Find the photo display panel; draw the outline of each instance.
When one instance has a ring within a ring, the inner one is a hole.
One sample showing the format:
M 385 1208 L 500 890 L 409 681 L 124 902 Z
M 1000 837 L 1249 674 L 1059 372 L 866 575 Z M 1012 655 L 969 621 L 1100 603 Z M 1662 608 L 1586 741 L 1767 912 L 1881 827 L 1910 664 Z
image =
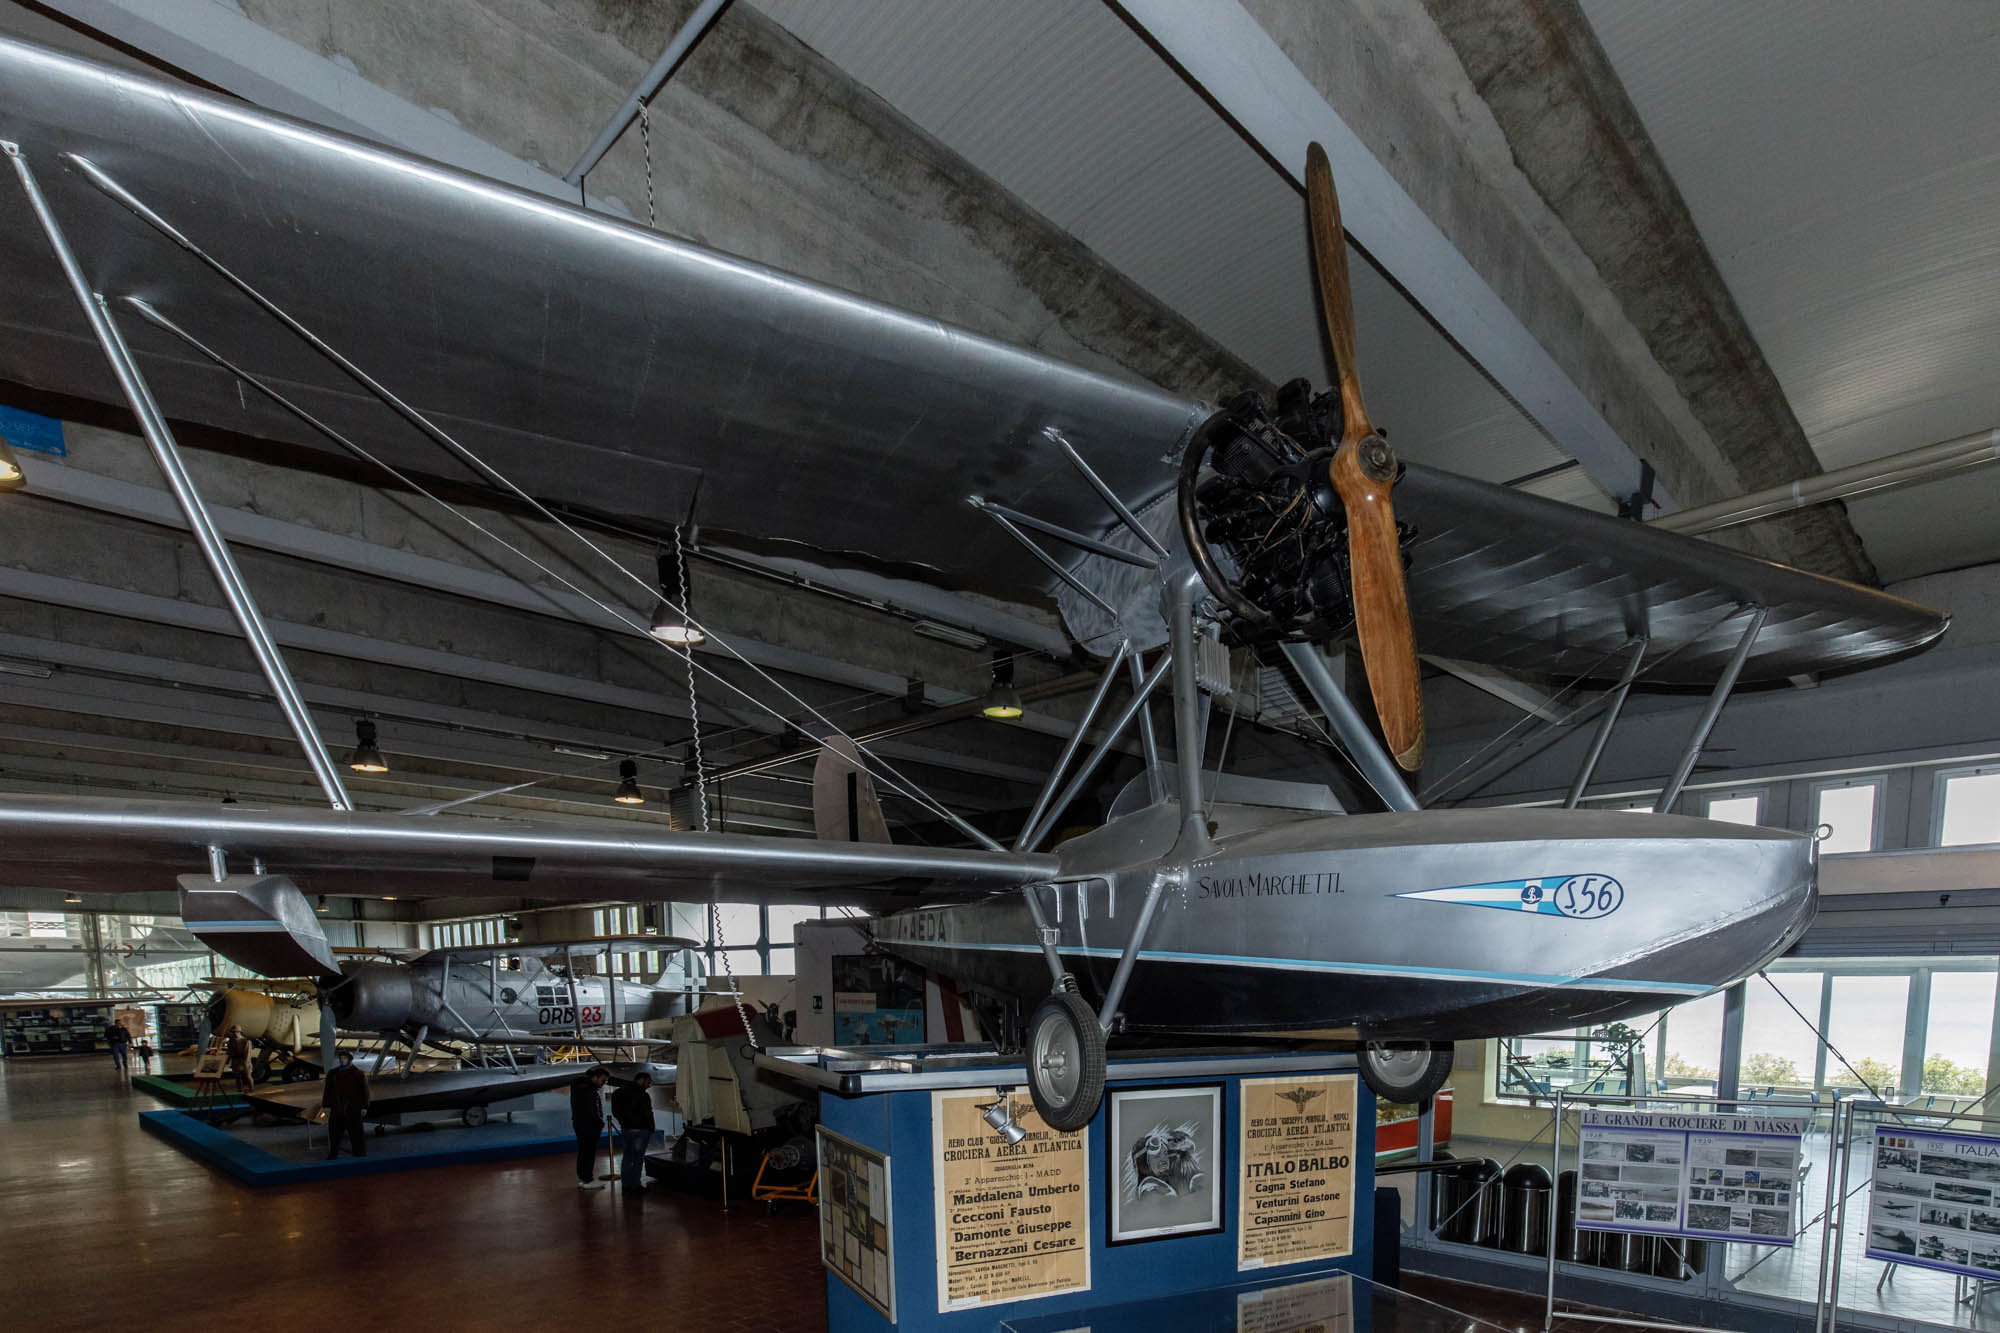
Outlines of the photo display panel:
M 1905 1125 L 1877 1124 L 1875 1132 L 1865 1254 L 1870 1258 L 1927 1267 L 1988 1280 L 2000 1280 L 2000 1137 L 1914 1131 Z
M 1579 1147 L 1577 1221 L 1578 1229 L 1677 1235 L 1782 1247 L 1792 1246 L 1803 1120 L 1791 1117 L 1720 1114 L 1692 1114 L 1588 1109 L 1582 1113 Z
M 896 1319 L 890 1202 L 889 1160 L 886 1155 L 822 1127 L 817 1127 L 822 1253 L 823 1265 L 893 1323 Z

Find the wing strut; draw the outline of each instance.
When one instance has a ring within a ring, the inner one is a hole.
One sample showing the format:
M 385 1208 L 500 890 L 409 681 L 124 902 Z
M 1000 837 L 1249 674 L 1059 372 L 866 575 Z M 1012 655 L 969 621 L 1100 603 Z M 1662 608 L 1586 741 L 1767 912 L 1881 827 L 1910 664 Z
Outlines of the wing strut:
M 1642 637 L 1635 640 L 1631 656 L 1624 671 L 1609 697 L 1605 713 L 1598 726 L 1586 755 L 1578 770 L 1564 803 L 1566 809 L 1576 809 L 1587 787 L 1615 726 L 1623 706 L 1650 645 L 1650 639 Z
M 1672 778 L 1663 789 L 1654 808 L 1655 813 L 1668 813 L 1679 796 L 1700 754 L 1769 615 L 1768 607 L 1757 607 L 1726 669 L 1719 677 Z
M 312 722 L 302 698 L 223 537 L 216 528 L 180 456 L 177 444 L 102 296 L 93 292 L 19 145 L 7 141 L 1 146 L 12 163 L 30 204 L 132 410 L 168 484 L 287 721 L 333 809 L 344 811 L 353 809 L 348 793 Z
M 1367 783 L 1392 811 L 1415 811 L 1421 808 L 1399 771 L 1330 672 L 1313 644 L 1289 641 L 1281 646 L 1284 654 L 1322 710 Z

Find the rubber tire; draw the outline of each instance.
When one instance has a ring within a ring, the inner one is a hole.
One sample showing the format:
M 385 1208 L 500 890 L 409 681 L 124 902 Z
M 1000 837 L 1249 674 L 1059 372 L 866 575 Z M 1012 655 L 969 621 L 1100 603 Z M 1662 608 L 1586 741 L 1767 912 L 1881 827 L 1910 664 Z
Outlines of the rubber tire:
M 1448 1079 L 1452 1069 L 1454 1049 L 1451 1043 L 1385 1042 L 1367 1044 L 1358 1054 L 1361 1077 L 1381 1100 L 1399 1104 L 1415 1104 L 1420 1106 L 1429 1101 Z M 1395 1053 L 1409 1063 L 1408 1057 L 1420 1051 L 1427 1053 L 1428 1058 L 1419 1072 L 1381 1067 L 1371 1061 L 1371 1055 L 1378 1051 Z
M 487 1123 L 489 1116 L 488 1108 L 484 1106 L 470 1106 L 462 1109 L 461 1118 L 465 1126 L 472 1128 L 478 1128 Z
M 251 1063 L 249 1070 L 252 1086 L 259 1086 L 268 1081 L 271 1073 L 271 1061 L 267 1058 L 254 1058 Z
M 293 1084 L 313 1081 L 318 1075 L 316 1069 L 301 1059 L 294 1059 L 284 1066 L 281 1081 L 285 1084 Z
M 1096 1015 L 1077 993 L 1061 990 L 1048 997 L 1033 1014 L 1027 1027 L 1025 1049 L 1029 1091 L 1039 1115 L 1050 1128 L 1064 1132 L 1082 1130 L 1091 1123 L 1102 1103 L 1106 1087 L 1107 1069 L 1104 1035 Z M 1047 1025 L 1062 1025 L 1079 1053 L 1077 1083 L 1066 1099 L 1060 1089 L 1046 1087 L 1035 1059 L 1038 1037 Z

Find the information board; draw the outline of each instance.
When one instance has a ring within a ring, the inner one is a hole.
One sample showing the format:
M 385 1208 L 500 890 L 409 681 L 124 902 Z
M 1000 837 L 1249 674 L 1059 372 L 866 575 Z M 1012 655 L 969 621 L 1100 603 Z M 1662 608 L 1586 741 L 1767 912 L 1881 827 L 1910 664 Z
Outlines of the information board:
M 886 1155 L 819 1126 L 817 1138 L 823 1264 L 893 1324 L 896 1320 L 891 1226 L 889 1160 Z
M 1343 1257 L 1352 1252 L 1356 1074 L 1325 1074 L 1242 1080 L 1240 1085 L 1238 1206 L 1239 1220 L 1238 1271 Z
M 934 1091 L 933 1114 L 938 1301 L 941 1313 L 1087 1290 L 1091 1283 L 1089 1221 L 1090 1202 L 1088 1136 L 1085 1132 L 1058 1133 L 1045 1125 L 1025 1091 L 1008 1095 L 1011 1120 L 1027 1137 L 1009 1145 L 982 1119 L 982 1110 L 996 1101 L 993 1091 Z
M 1927 1267 L 1988 1280 L 2000 1280 L 2000 1138 L 1967 1134 L 1915 1132 L 1903 1125 L 1876 1125 L 1865 1254 L 1870 1258 Z
M 1578 1229 L 1668 1234 L 1780 1247 L 1793 1246 L 1793 1220 L 1804 1120 L 1788 1116 L 1644 1112 L 1592 1108 L 1583 1110 L 1580 1131 L 1577 1213 Z

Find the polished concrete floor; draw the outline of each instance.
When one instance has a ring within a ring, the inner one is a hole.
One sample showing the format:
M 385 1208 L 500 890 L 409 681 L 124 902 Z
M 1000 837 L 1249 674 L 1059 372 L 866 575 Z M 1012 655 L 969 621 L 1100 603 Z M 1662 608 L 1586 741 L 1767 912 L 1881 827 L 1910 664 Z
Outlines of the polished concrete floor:
M 569 1158 L 442 1167 L 435 1170 L 259 1189 L 245 1188 L 138 1129 L 136 1113 L 159 1105 L 98 1059 L 0 1061 L 0 1326 L 44 1333 L 122 1328 L 168 1331 L 253 1325 L 298 1333 L 354 1333 L 355 1329 L 568 1328 L 592 1325 L 700 1328 L 705 1333 L 821 1333 L 826 1306 L 814 1216 L 797 1208 L 771 1216 L 760 1205 L 731 1209 L 660 1188 L 636 1198 L 576 1190 Z M 1413 1278 L 1405 1295 L 1380 1294 L 1358 1282 L 1354 1295 L 1372 1308 L 1371 1333 L 1535 1333 L 1542 1325 L 1538 1298 Z M 1565 1323 L 1563 1333 L 1605 1333 L 1602 1325 Z

